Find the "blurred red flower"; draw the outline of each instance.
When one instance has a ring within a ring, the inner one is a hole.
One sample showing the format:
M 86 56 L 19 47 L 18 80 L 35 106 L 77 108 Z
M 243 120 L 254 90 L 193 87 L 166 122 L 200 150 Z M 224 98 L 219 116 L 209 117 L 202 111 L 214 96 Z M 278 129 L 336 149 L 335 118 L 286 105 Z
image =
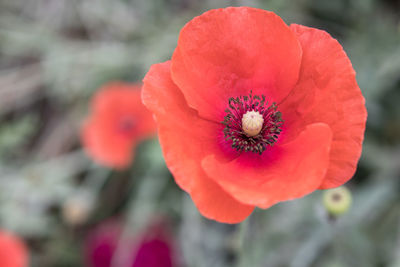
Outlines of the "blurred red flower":
M 87 267 L 110 267 L 114 266 L 125 267 L 171 267 L 175 266 L 174 261 L 171 237 L 168 234 L 166 230 L 162 225 L 158 225 L 150 227 L 139 237 L 132 238 L 128 237 L 122 237 L 122 231 L 121 224 L 116 221 L 112 221 L 101 224 L 90 233 L 85 243 L 85 261 Z M 122 244 L 122 247 L 117 247 Z
M 176 181 L 181 188 L 189 193 L 201 213 L 207 217 L 221 222 L 236 223 L 245 219 L 255 207 L 266 208 L 279 202 L 304 196 L 315 190 L 336 187 L 348 181 L 354 173 L 360 156 L 367 114 L 365 107 L 365 101 L 357 84 L 351 63 L 339 43 L 324 31 L 293 24 L 289 27 L 273 12 L 245 7 L 230 8 L 211 10 L 193 19 L 181 30 L 177 47 L 170 61 L 152 66 L 144 79 L 142 98 L 145 105 L 155 114 L 159 129 L 159 137 L 166 162 Z
M 18 237 L 10 233 L 0 230 L 0 267 L 28 267 L 28 252 L 24 242 Z
M 87 152 L 93 159 L 106 166 L 117 168 L 124 168 L 128 166 L 132 160 L 134 156 L 133 150 L 138 142 L 154 134 L 156 130 L 156 127 L 152 115 L 143 105 L 140 98 L 141 91 L 139 85 L 118 82 L 114 82 L 106 85 L 98 91 L 92 100 L 91 107 L 91 114 L 82 129 L 81 139 L 84 147 Z

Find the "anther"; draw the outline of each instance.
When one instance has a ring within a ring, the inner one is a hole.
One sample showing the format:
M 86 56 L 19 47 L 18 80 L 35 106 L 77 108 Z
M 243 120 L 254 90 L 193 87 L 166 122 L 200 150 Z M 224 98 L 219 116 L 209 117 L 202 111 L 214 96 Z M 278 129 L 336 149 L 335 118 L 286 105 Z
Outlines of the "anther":
M 281 131 L 281 127 L 283 122 L 281 118 L 281 113 L 277 109 L 276 103 L 269 104 L 264 95 L 254 95 L 250 92 L 249 96 L 244 96 L 232 97 L 228 99 L 228 106 L 225 111 L 226 115 L 221 123 L 225 125 L 223 132 L 226 141 L 230 143 L 232 148 L 239 151 L 256 153 L 261 154 L 266 150 L 268 146 L 272 146 L 276 142 Z

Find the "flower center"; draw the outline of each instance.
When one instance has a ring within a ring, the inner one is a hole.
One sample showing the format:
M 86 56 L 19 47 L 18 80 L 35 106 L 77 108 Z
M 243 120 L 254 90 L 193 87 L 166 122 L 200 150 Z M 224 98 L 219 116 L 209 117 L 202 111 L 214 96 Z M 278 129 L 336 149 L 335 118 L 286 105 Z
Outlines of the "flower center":
M 128 116 L 123 116 L 118 122 L 118 130 L 120 133 L 129 137 L 133 134 L 135 127 L 135 123 L 134 119 Z
M 265 96 L 252 95 L 251 91 L 249 96 L 242 96 L 234 98 L 229 98 L 229 107 L 224 111 L 228 114 L 224 118 L 223 124 L 225 125 L 224 132 L 225 139 L 231 143 L 231 147 L 239 151 L 252 152 L 261 154 L 266 150 L 268 146 L 272 146 L 277 140 L 279 136 L 283 122 L 281 118 L 281 113 L 277 110 L 277 106 L 275 102 L 270 104 L 265 100 Z

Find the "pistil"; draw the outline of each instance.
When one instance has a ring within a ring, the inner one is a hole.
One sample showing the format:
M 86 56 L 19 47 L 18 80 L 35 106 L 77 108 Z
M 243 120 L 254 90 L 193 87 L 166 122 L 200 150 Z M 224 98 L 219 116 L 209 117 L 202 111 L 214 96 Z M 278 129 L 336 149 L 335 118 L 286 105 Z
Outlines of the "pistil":
M 261 132 L 263 125 L 264 121 L 263 117 L 259 112 L 252 110 L 253 111 L 248 111 L 243 115 L 242 120 L 242 128 L 245 133 L 249 136 L 252 137 L 257 135 Z

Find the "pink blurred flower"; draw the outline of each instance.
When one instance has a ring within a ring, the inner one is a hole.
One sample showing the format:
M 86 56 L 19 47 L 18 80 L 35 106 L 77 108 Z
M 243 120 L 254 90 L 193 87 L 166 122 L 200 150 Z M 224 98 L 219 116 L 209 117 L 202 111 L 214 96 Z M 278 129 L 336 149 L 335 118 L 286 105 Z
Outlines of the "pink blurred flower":
M 122 237 L 122 226 L 117 220 L 103 223 L 91 232 L 85 242 L 85 267 L 111 267 L 115 266 L 122 267 L 172 267 L 177 266 L 174 261 L 172 241 L 164 226 L 157 225 L 149 227 L 141 236 L 133 237 Z

